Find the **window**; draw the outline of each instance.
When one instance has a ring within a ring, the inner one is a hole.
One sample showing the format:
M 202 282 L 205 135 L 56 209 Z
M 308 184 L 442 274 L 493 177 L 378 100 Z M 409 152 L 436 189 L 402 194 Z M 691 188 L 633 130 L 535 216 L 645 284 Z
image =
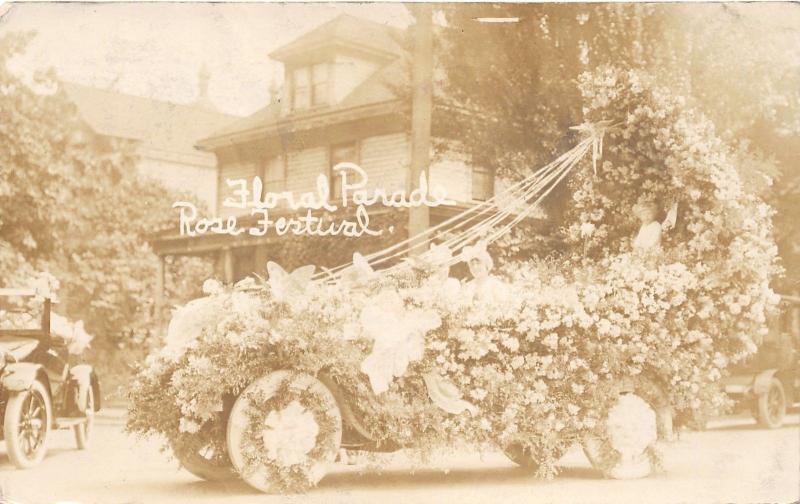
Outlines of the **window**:
M 284 156 L 276 156 L 268 159 L 265 163 L 263 177 L 263 192 L 283 192 L 286 186 L 285 167 Z
M 330 198 L 333 199 L 341 198 L 342 194 L 341 179 L 339 172 L 335 172 L 333 168 L 337 163 L 345 162 L 358 163 L 357 148 L 357 144 L 353 141 L 352 143 L 342 144 L 331 147 L 330 156 L 330 171 L 329 175 L 330 191 Z
M 488 169 L 481 167 L 473 167 L 472 172 L 472 198 L 475 200 L 484 201 L 490 198 L 494 195 L 494 178 L 492 172 Z
M 328 102 L 328 94 L 327 90 L 328 82 L 328 67 L 327 63 L 320 63 L 313 65 L 311 70 L 312 76 L 311 102 L 312 106 L 323 105 Z
M 310 107 L 309 67 L 301 67 L 303 68 L 298 68 L 293 71 L 292 98 L 292 105 L 294 109 L 302 109 Z
M 292 105 L 293 109 L 298 110 L 309 108 L 309 107 L 323 105 L 328 103 L 328 63 L 318 63 L 313 65 L 295 68 L 292 73 L 293 82 L 292 85 Z

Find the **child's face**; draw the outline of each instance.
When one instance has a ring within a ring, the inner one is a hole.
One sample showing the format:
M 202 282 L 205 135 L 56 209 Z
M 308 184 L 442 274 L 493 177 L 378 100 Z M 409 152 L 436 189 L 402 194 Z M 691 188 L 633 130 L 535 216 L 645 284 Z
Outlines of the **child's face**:
M 470 272 L 474 278 L 482 278 L 488 275 L 488 269 L 484 262 L 477 258 L 472 258 L 468 263 L 469 268 Z

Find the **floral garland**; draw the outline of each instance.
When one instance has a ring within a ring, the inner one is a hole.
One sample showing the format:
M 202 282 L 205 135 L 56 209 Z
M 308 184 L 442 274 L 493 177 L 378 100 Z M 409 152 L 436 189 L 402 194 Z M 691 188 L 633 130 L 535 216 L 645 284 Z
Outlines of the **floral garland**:
M 245 460 L 244 476 L 256 470 L 264 471 L 271 487 L 277 492 L 294 492 L 307 490 L 321 478 L 314 463 L 328 453 L 337 451 L 338 447 L 334 445 L 332 435 L 338 420 L 330 411 L 325 401 L 308 390 L 295 391 L 286 380 L 271 397 L 267 397 L 260 391 L 250 392 L 247 398 L 250 404 L 247 413 L 249 421 L 243 440 Z

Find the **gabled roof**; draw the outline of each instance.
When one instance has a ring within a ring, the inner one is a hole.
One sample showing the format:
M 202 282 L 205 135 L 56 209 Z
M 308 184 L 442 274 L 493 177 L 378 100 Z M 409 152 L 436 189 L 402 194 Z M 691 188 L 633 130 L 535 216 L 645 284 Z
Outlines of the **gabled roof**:
M 271 58 L 280 61 L 285 61 L 295 56 L 333 45 L 347 46 L 390 59 L 401 55 L 404 51 L 402 44 L 403 31 L 397 28 L 344 14 L 342 14 L 269 54 Z
M 280 131 L 285 134 L 294 131 L 301 131 L 311 124 L 318 124 L 314 119 L 324 116 L 330 121 L 335 121 L 337 117 L 352 119 L 360 112 L 367 115 L 375 114 L 374 109 L 383 105 L 380 110 L 384 111 L 400 99 L 393 89 L 402 88 L 408 82 L 407 61 L 403 58 L 396 58 L 394 61 L 382 67 L 358 86 L 348 95 L 338 103 L 331 106 L 295 112 L 282 118 L 280 103 L 271 104 L 244 118 L 232 123 L 197 142 L 199 148 L 212 149 L 217 145 L 235 143 L 238 137 L 256 135 L 267 136 L 281 124 Z
M 277 123 L 280 116 L 281 103 L 274 103 L 262 108 L 249 116 L 239 119 L 218 130 L 214 131 L 209 138 L 225 136 L 239 132 L 251 130 L 265 125 Z M 198 139 L 198 144 L 203 144 L 207 138 Z
M 80 116 L 94 132 L 100 135 L 137 140 L 150 147 L 178 153 L 198 153 L 194 146 L 198 139 L 203 138 L 224 125 L 235 121 L 238 117 L 195 105 L 183 105 L 70 83 L 64 82 L 63 87 L 68 97 L 76 106 Z
M 347 15 L 341 15 L 270 54 L 272 58 L 282 60 L 337 44 L 347 44 L 351 47 L 364 51 L 368 48 L 374 53 L 384 56 L 388 61 L 339 102 L 329 106 L 293 112 L 285 116 L 281 115 L 281 103 L 274 103 L 266 106 L 247 117 L 234 121 L 197 142 L 199 147 L 205 149 L 271 135 L 280 127 L 281 132 L 299 131 L 320 123 L 319 119 L 330 122 L 381 113 L 391 110 L 400 98 L 394 91 L 408 84 L 407 54 L 402 45 L 403 30 Z

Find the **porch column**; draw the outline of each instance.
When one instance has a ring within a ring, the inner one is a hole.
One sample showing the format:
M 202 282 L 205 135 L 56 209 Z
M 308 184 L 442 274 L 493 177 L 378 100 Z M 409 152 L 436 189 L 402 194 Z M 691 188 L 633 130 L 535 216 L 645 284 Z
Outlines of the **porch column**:
M 154 305 L 156 318 L 160 315 L 164 303 L 165 285 L 165 255 L 158 255 L 157 271 L 156 276 L 156 282 L 154 296 Z
M 224 283 L 228 284 L 233 283 L 234 279 L 234 262 L 233 253 L 230 248 L 226 248 L 222 250 L 223 273 L 223 277 Z
M 254 261 L 255 265 L 254 272 L 259 275 L 263 276 L 266 269 L 266 265 L 268 258 L 268 245 L 259 245 L 255 247 L 255 252 Z

